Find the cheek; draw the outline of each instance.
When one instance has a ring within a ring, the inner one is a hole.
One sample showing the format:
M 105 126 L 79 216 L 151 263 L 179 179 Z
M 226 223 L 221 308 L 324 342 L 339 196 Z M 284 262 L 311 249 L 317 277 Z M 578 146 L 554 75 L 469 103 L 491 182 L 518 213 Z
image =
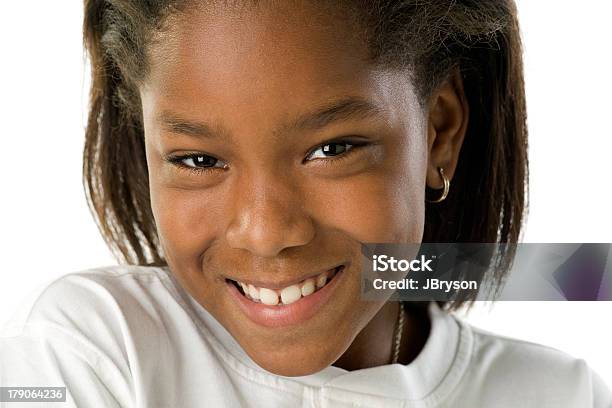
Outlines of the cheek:
M 165 250 L 167 257 L 184 262 L 197 260 L 203 249 L 208 247 L 215 237 L 219 235 L 222 217 L 222 209 L 218 195 L 211 191 L 204 192 L 195 190 L 181 190 L 158 185 L 152 186 L 151 193 L 151 201 L 159 235 Z
M 148 159 L 149 171 L 149 181 L 151 204 L 158 234 L 167 262 L 178 271 L 188 271 L 195 274 L 199 268 L 203 248 L 208 248 L 221 231 L 221 224 L 224 200 L 220 198 L 219 186 L 204 190 L 198 189 L 181 188 L 171 183 L 168 174 L 168 169 L 157 155 L 149 151 Z
M 425 166 L 424 160 L 413 160 L 394 158 L 387 161 L 388 165 L 371 173 L 340 182 L 332 182 L 328 185 L 322 183 L 313 196 L 318 197 L 316 211 L 318 221 L 324 223 L 329 227 L 340 230 L 360 242 L 421 242 L 423 232 L 425 208 L 424 204 Z

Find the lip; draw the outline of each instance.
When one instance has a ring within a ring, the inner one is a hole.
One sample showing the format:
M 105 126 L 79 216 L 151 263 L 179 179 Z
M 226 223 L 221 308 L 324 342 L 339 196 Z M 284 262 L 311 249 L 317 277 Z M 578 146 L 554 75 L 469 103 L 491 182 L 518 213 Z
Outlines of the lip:
M 278 282 L 269 282 L 254 280 L 250 280 L 240 279 L 229 276 L 226 277 L 226 279 L 244 283 L 248 285 L 252 285 L 259 288 L 266 288 L 274 290 L 281 290 L 292 285 L 300 283 L 310 278 L 315 278 L 326 270 L 321 270 L 313 274 L 294 279 Z M 342 266 L 344 267 L 348 264 L 346 263 L 338 263 L 326 271 L 330 271 Z
M 328 302 L 336 288 L 342 283 L 348 265 L 345 264 L 325 286 L 312 294 L 301 298 L 296 302 L 286 305 L 269 306 L 251 301 L 240 292 L 232 282 L 225 282 L 228 289 L 242 311 L 250 320 L 259 325 L 270 328 L 290 326 L 302 323 L 309 319 L 313 316 Z

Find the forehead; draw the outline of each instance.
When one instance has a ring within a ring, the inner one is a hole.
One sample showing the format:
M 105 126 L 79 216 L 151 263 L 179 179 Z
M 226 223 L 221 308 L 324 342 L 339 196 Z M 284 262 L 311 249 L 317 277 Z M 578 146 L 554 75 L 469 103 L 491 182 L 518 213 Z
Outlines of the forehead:
M 389 102 L 390 95 L 396 93 L 399 82 L 407 86 L 407 76 L 380 70 L 368 62 L 368 51 L 356 20 L 341 9 L 321 8 L 309 2 L 284 1 L 280 2 L 261 2 L 257 6 L 233 7 L 214 6 L 208 9 L 193 10 L 171 20 L 150 51 L 150 71 L 143 88 L 149 94 L 147 100 L 154 102 L 158 111 L 173 111 L 192 117 L 226 117 L 240 112 L 241 122 L 250 123 L 250 119 L 264 127 L 282 121 L 289 121 L 297 114 L 338 99 L 356 96 L 382 105 Z

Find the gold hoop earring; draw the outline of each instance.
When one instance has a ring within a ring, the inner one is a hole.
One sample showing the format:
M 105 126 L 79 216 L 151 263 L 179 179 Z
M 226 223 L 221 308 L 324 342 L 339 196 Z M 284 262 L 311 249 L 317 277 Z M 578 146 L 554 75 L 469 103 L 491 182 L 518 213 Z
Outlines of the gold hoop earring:
M 442 194 L 438 199 L 434 200 L 427 200 L 427 202 L 432 203 L 439 203 L 445 200 L 446 199 L 450 189 L 450 182 L 449 180 L 444 173 L 444 171 L 442 167 L 438 167 L 438 170 L 440 175 L 443 180 L 444 185 Z

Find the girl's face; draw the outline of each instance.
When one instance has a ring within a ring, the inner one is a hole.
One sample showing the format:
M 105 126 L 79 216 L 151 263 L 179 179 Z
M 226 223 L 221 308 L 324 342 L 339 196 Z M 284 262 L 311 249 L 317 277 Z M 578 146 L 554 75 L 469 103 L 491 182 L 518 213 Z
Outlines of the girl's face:
M 167 263 L 183 287 L 232 334 L 254 361 L 267 370 L 282 375 L 307 375 L 329 366 L 345 352 L 360 331 L 375 317 L 385 302 L 360 301 L 361 242 L 421 242 L 423 231 L 428 148 L 428 122 L 406 73 L 374 68 L 364 62 L 368 51 L 349 20 L 340 14 L 282 2 L 273 8 L 193 12 L 174 20 L 151 51 L 151 70 L 141 89 L 152 207 Z M 243 293 L 239 282 L 250 286 L 257 303 Z M 330 274 L 325 286 L 317 290 L 317 282 L 326 271 Z

